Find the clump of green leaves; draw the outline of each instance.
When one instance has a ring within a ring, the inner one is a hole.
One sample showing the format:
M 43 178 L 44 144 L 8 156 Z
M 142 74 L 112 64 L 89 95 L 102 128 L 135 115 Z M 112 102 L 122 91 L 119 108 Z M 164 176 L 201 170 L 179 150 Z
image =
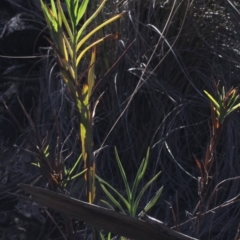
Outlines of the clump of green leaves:
M 65 165 L 61 165 L 62 169 L 59 169 L 58 173 L 57 175 L 56 170 L 52 169 L 53 175 L 52 173 L 52 178 L 54 178 L 57 185 L 62 189 L 66 189 L 68 183 L 77 178 L 83 175 L 86 171 L 86 169 L 80 172 L 77 172 L 77 168 L 81 162 L 82 160 L 82 154 L 80 154 L 80 155 L 76 160 L 71 168 L 67 168 L 67 166 Z M 43 153 L 42 155 L 47 162 L 48 157 L 50 156 L 49 149 L 50 146 L 48 145 L 44 148 L 43 149 Z M 37 162 L 31 164 L 37 167 L 41 168 L 42 160 L 39 158 L 37 158 Z
M 85 178 L 87 185 L 87 194 L 88 202 L 92 203 L 95 197 L 95 161 L 93 153 L 93 141 L 92 130 L 93 112 L 90 101 L 94 86 L 94 69 L 96 57 L 96 45 L 102 42 L 106 37 L 97 40 L 90 43 L 88 43 L 89 39 L 98 31 L 121 17 L 123 14 L 119 14 L 111 18 L 100 24 L 88 32 L 88 27 L 97 16 L 103 8 L 107 0 L 103 0 L 94 13 L 80 26 L 80 22 L 87 10 L 89 0 L 64 0 L 66 7 L 66 14 L 63 10 L 60 0 L 50 0 L 50 5 L 46 4 L 43 0 L 40 0 L 42 9 L 52 38 L 53 42 L 50 42 L 55 53 L 63 79 L 74 101 L 80 116 L 80 122 L 79 126 L 82 151 L 82 155 L 84 163 L 84 169 L 87 169 L 85 176 Z M 87 78 L 85 79 L 82 74 L 79 74 L 79 67 L 82 59 L 89 50 L 92 50 L 89 66 L 87 70 Z
M 115 150 L 115 154 L 117 162 L 123 181 L 125 188 L 125 190 L 127 197 L 125 197 L 118 191 L 108 183 L 98 176 L 96 174 L 96 177 L 99 182 L 102 189 L 105 193 L 109 199 L 111 203 L 107 201 L 103 200 L 101 201 L 111 209 L 114 210 L 114 206 L 122 212 L 122 213 L 130 215 L 132 217 L 136 217 L 139 206 L 140 201 L 148 188 L 153 182 L 157 179 L 161 172 L 159 172 L 145 184 L 143 188 L 139 191 L 139 186 L 146 172 L 149 160 L 150 149 L 148 148 L 146 156 L 141 163 L 138 170 L 133 184 L 131 188 L 128 182 L 125 171 L 122 165 L 116 147 Z M 161 187 L 138 215 L 146 214 L 155 204 L 159 198 L 162 192 L 163 188 Z M 111 233 L 108 232 L 107 239 L 111 239 Z M 100 236 L 102 240 L 106 239 L 101 232 Z M 123 236 L 121 239 L 125 239 Z
M 105 201 L 103 201 L 109 208 L 113 209 L 113 206 L 117 207 L 122 213 L 128 214 L 133 217 L 136 217 L 140 201 L 148 188 L 153 182 L 157 179 L 161 172 L 159 172 L 145 184 L 143 188 L 139 192 L 139 186 L 146 172 L 149 160 L 149 155 L 150 149 L 148 149 L 146 156 L 141 163 L 137 172 L 132 188 L 130 186 L 127 179 L 126 174 L 122 165 L 116 147 L 115 149 L 115 154 L 117 162 L 124 184 L 127 197 L 126 198 L 118 191 L 104 180 L 98 176 L 96 176 L 103 190 L 108 197 L 112 204 L 112 205 Z M 153 198 L 148 202 L 144 208 L 144 213 L 147 213 L 154 205 L 159 198 L 164 187 L 161 187 L 157 192 Z M 120 199 L 120 201 L 116 199 Z M 126 211 L 127 208 L 127 213 Z
M 210 101 L 211 101 L 213 110 L 215 112 L 217 123 L 218 125 L 223 124 L 223 123 L 228 116 L 239 108 L 240 108 L 240 103 L 237 103 L 238 99 L 239 101 L 239 96 L 238 92 L 236 88 L 231 88 L 227 93 L 223 85 L 221 93 L 217 88 L 217 94 L 216 98 L 215 98 L 205 90 L 204 91 Z

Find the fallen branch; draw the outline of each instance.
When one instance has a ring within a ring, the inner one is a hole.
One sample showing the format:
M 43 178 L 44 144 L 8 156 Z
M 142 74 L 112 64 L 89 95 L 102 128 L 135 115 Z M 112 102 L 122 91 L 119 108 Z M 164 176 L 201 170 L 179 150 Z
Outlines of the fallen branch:
M 195 240 L 197 239 L 184 235 L 173 230 L 158 221 L 156 221 L 152 218 L 144 218 L 145 221 L 141 220 L 107 209 L 91 204 L 78 200 L 72 198 L 46 189 L 35 187 L 30 185 L 20 184 L 19 186 L 26 192 L 30 194 L 33 201 L 37 202 L 37 203 L 55 210 L 71 217 L 77 219 L 81 220 L 94 227 L 112 232 L 119 235 L 138 240 L 184 240 Z

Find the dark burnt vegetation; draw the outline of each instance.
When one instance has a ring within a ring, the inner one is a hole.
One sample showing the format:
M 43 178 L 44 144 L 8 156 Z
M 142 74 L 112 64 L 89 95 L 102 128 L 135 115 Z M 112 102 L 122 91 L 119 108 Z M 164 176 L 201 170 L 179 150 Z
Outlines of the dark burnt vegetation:
M 93 96 L 95 100 L 104 92 L 97 105 L 94 126 L 94 149 L 96 153 L 97 173 L 118 189 L 123 189 L 116 164 L 113 147 L 116 146 L 130 182 L 132 181 L 140 163 L 146 153 L 147 147 L 151 146 L 151 155 L 146 177 L 152 176 L 161 169 L 162 174 L 144 200 L 143 207 L 160 187 L 165 186 L 160 199 L 149 215 L 161 220 L 168 226 L 185 234 L 201 239 L 238 239 L 240 209 L 239 204 L 240 175 L 239 150 L 240 125 L 238 112 L 229 117 L 223 126 L 216 147 L 213 151 L 214 161 L 209 174 L 210 178 L 203 195 L 199 194 L 199 179 L 201 175 L 195 159 L 203 162 L 211 140 L 211 112 L 210 103 L 202 91 L 206 90 L 215 97 L 214 82 L 227 89 L 239 87 L 240 65 L 240 7 L 236 1 L 213 0 L 177 1 L 144 1 L 128 0 L 120 2 L 116 7 L 112 0 L 104 11 L 114 15 L 112 8 L 118 11 L 127 11 L 121 21 L 104 30 L 108 33 L 114 32 L 116 39 L 107 39 L 98 49 L 96 72 L 96 81 L 100 81 Z M 65 85 L 62 81 L 53 53 L 45 37 L 49 37 L 42 13 L 34 1 L 19 1 L 4 0 L 0 7 L 1 16 L 0 25 L 1 30 L 0 45 L 0 132 L 1 136 L 0 189 L 1 213 L 7 216 L 6 221 L 0 222 L 3 229 L 0 234 L 6 238 L 10 228 L 18 230 L 19 226 L 14 220 L 15 215 L 19 219 L 21 227 L 26 229 L 26 239 L 32 239 L 30 227 L 26 227 L 29 219 L 34 219 L 34 229 L 44 228 L 39 234 L 39 240 L 48 235 L 53 239 L 61 236 L 55 225 L 49 215 L 62 227 L 64 220 L 53 212 L 43 211 L 40 206 L 36 213 L 33 205 L 29 204 L 25 211 L 19 211 L 17 198 L 6 193 L 18 193 L 17 184 L 21 182 L 49 188 L 46 179 L 42 178 L 38 168 L 31 165 L 43 153 L 35 146 L 43 146 L 46 141 L 49 143 L 51 156 L 50 162 L 53 169 L 61 169 L 61 161 L 67 166 L 71 167 L 81 151 L 78 139 L 78 116 Z M 74 198 L 82 199 L 84 194 L 81 190 L 84 183 L 80 180 L 74 180 L 69 184 L 67 189 Z M 81 222 L 74 225 L 76 232 L 85 228 Z M 105 76 L 107 67 L 116 62 L 116 66 Z M 47 223 L 51 223 L 52 229 L 48 228 Z M 104 197 L 101 191 L 98 198 Z M 41 222 L 41 216 L 47 220 Z M 81 239 L 80 233 L 75 239 Z M 34 214 L 39 214 L 39 219 Z

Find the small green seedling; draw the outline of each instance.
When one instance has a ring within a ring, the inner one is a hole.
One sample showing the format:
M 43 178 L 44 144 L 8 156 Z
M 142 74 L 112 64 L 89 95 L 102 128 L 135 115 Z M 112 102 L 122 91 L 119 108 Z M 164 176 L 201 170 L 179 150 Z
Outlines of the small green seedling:
M 213 109 L 215 113 L 217 122 L 218 125 L 222 125 L 225 120 L 228 116 L 239 108 L 240 108 L 240 103 L 236 103 L 239 99 L 239 95 L 236 88 L 231 88 L 226 94 L 225 89 L 223 85 L 222 89 L 222 93 L 218 90 L 217 89 L 217 94 L 216 98 L 215 98 L 205 90 L 204 91 L 210 101 L 211 101 Z

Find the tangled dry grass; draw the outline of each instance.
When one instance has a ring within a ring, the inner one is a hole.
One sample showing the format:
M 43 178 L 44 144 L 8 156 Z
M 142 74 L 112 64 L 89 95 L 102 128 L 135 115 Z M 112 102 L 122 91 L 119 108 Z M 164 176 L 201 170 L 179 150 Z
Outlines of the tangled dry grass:
M 112 15 L 118 12 L 127 11 L 122 19 L 100 34 L 113 33 L 117 39 L 105 42 L 98 50 L 98 62 L 96 68 L 96 79 L 98 87 L 94 95 L 95 101 L 103 93 L 96 110 L 94 126 L 94 146 L 96 151 L 97 173 L 121 191 L 121 177 L 117 170 L 113 147 L 116 145 L 130 183 L 149 146 L 151 147 L 151 157 L 147 177 L 152 176 L 158 171 L 162 171 L 161 177 L 151 188 L 142 205 L 146 204 L 161 185 L 165 187 L 159 202 L 149 214 L 172 228 L 188 235 L 202 239 L 239 239 L 240 222 L 239 193 L 240 186 L 239 143 L 240 135 L 239 112 L 232 115 L 225 124 L 214 157 L 214 161 L 206 196 L 202 202 L 198 192 L 198 179 L 200 175 L 195 159 L 203 160 L 210 140 L 210 125 L 211 115 L 210 104 L 203 92 L 204 89 L 214 94 L 214 81 L 228 89 L 239 86 L 240 38 L 240 6 L 237 1 L 211 0 L 207 2 L 203 0 L 161 1 L 126 0 L 128 1 L 110 1 L 101 17 L 104 19 L 104 14 Z M 42 48 L 41 53 L 44 57 L 30 63 L 21 63 L 28 69 L 20 68 L 21 73 L 10 71 L 10 79 L 17 74 L 24 76 L 17 80 L 17 91 L 24 101 L 33 103 L 26 107 L 32 118 L 32 125 L 22 112 L 14 93 L 6 103 L 13 115 L 19 114 L 18 119 L 23 118 L 21 132 L 7 111 L 2 112 L 2 167 L 9 164 L 9 159 L 15 159 L 10 164 L 25 174 L 31 171 L 29 178 L 26 176 L 23 181 L 27 182 L 37 172 L 36 168 L 29 166 L 29 162 L 36 160 L 36 156 L 28 153 L 34 151 L 31 145 L 36 145 L 48 138 L 50 145 L 50 151 L 55 159 L 61 158 L 65 164 L 71 166 L 81 151 L 78 141 L 78 116 L 67 90 L 61 79 L 51 51 L 47 48 Z M 81 197 L 81 181 L 73 181 L 68 190 L 76 199 Z M 3 187 L 1 198 L 5 200 L 6 186 L 3 169 L 1 183 Z M 16 170 L 11 170 L 8 181 L 17 174 Z M 16 133 L 11 127 L 6 131 L 9 122 L 16 127 Z M 108 67 L 115 64 L 111 71 L 105 75 Z M 5 93 L 7 79 L 1 86 Z M 2 71 L 1 79 L 6 79 L 6 74 Z M 46 183 L 42 180 L 36 183 L 42 186 Z M 14 2 L 9 0 L 13 8 L 17 7 Z M 9 60 L 13 66 L 17 60 Z M 39 21 L 43 20 L 39 11 Z

